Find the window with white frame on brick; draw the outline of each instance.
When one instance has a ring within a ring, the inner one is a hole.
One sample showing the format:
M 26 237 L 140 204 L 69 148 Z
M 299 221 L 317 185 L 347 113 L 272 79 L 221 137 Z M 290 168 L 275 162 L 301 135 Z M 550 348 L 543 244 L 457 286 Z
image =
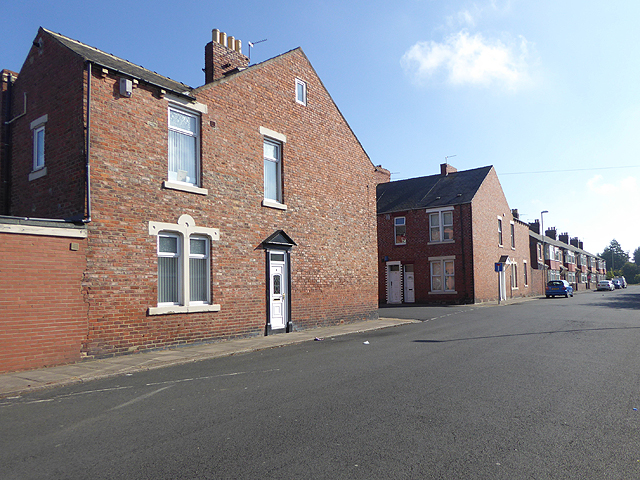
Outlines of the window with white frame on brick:
M 453 293 L 455 292 L 455 270 L 454 259 L 446 258 L 430 258 L 431 291 L 433 293 L 444 293 L 448 292 Z
M 511 284 L 513 289 L 517 289 L 518 287 L 518 265 L 514 262 L 511 266 Z
M 275 201 L 282 204 L 282 169 L 281 160 L 282 144 L 275 140 L 269 138 L 265 138 L 263 147 L 264 157 L 264 199 Z
M 394 217 L 394 229 L 395 245 L 406 245 L 406 217 Z
M 511 244 L 511 248 L 514 249 L 515 249 L 515 226 L 514 222 L 510 222 L 510 228 Z
M 429 215 L 429 239 L 430 243 L 445 242 L 449 242 L 454 240 L 453 235 L 453 209 L 445 209 L 447 210 L 427 211 Z
M 45 156 L 45 126 L 48 120 L 48 115 L 43 115 L 30 123 L 30 127 L 32 132 L 32 170 L 29 176 L 29 180 L 33 180 L 42 176 L 46 175 Z
M 500 218 L 498 218 L 498 245 L 501 246 L 503 245 L 503 236 L 502 223 L 502 219 Z
M 149 313 L 153 315 L 171 313 L 203 311 L 218 311 L 221 306 L 212 304 L 210 279 L 211 275 L 211 240 L 219 240 L 219 230 L 212 228 L 198 227 L 189 215 L 182 215 L 179 219 L 177 224 L 172 224 L 157 222 L 149 222 L 149 233 L 156 236 L 157 260 L 157 280 L 158 284 L 157 299 L 157 307 L 149 307 Z
M 528 285 L 528 268 L 527 270 L 528 264 L 526 260 L 524 260 L 523 263 L 523 272 L 524 286 L 527 287 Z
M 169 105 L 168 112 L 168 131 L 169 144 L 168 161 L 168 181 L 179 183 L 200 187 L 200 115 L 195 112 Z
M 307 105 L 307 83 L 301 80 L 296 78 L 295 80 L 296 102 L 302 105 Z

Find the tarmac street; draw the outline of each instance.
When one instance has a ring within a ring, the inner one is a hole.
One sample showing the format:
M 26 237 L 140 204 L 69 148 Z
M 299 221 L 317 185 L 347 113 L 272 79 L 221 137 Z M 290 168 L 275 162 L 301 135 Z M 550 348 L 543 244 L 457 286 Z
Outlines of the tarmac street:
M 640 372 L 637 367 L 640 350 L 640 286 L 621 291 L 582 293 L 573 298 L 537 299 L 494 306 L 426 307 L 422 306 L 383 308 L 380 314 L 397 317 L 413 316 L 422 320 L 394 327 L 335 335 L 329 330 L 281 348 L 268 348 L 159 368 L 131 370 L 120 375 L 0 398 L 0 463 L 4 478 L 167 478 L 477 478 L 481 479 L 548 478 L 638 478 L 640 474 Z

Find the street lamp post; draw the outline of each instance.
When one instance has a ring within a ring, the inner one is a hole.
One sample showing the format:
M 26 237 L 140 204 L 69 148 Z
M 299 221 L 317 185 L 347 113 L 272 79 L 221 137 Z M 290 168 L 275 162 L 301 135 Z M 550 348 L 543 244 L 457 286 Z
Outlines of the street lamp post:
M 547 270 L 546 261 L 545 235 L 543 221 L 543 215 L 546 213 L 550 213 L 546 210 L 541 212 L 541 224 L 540 222 L 541 228 L 542 241 L 543 259 L 543 273 L 542 277 L 543 283 L 542 290 L 544 295 L 546 283 L 546 268 Z

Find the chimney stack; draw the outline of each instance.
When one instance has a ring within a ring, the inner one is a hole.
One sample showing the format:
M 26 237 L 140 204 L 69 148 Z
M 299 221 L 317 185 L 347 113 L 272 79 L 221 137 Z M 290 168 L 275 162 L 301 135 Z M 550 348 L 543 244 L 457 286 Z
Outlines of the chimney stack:
M 249 64 L 249 58 L 242 54 L 242 42 L 215 28 L 212 32 L 212 41 L 205 46 L 205 85 L 219 79 L 230 73 L 245 69 Z
M 535 233 L 538 234 L 540 234 L 540 223 L 538 219 L 535 219 L 534 222 L 529 223 L 529 229 Z
M 570 244 L 575 247 L 577 248 L 581 248 L 579 246 L 579 241 L 578 237 L 574 237 L 570 239 Z
M 557 232 L 555 227 L 551 227 L 553 228 L 548 228 L 545 233 L 546 236 L 554 240 L 556 240 L 556 236 Z
M 567 232 L 566 232 L 559 235 L 559 241 L 560 241 L 566 244 L 569 244 L 569 236 Z
M 457 169 L 447 163 L 444 163 L 440 165 L 441 169 L 441 176 L 446 176 L 451 173 L 457 172 Z

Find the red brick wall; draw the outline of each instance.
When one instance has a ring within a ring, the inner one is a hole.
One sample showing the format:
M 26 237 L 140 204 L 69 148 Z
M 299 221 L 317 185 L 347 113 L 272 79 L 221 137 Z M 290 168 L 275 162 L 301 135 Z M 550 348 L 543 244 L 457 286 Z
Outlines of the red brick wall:
M 474 269 L 476 302 L 497 300 L 498 290 L 498 275 L 495 271 L 494 265 L 502 255 L 507 255 L 518 264 L 518 290 L 512 289 L 510 279 L 511 273 L 507 267 L 506 274 L 506 285 L 507 297 L 527 296 L 533 294 L 531 281 L 528 288 L 524 286 L 523 260 L 528 260 L 528 273 L 531 273 L 528 227 L 523 223 L 514 220 L 495 171 L 492 168 L 472 201 L 473 215 L 473 235 Z M 498 242 L 498 217 L 502 218 L 503 240 L 502 247 Z M 511 220 L 515 225 L 515 249 L 511 248 L 510 225 Z
M 429 244 L 429 215 L 424 209 L 378 215 L 378 235 L 379 241 L 378 264 L 378 294 L 381 302 L 386 302 L 386 256 L 389 261 L 400 261 L 404 264 L 414 264 L 415 299 L 417 303 L 451 302 L 460 303 L 473 303 L 473 270 L 471 262 L 472 253 L 470 213 L 470 205 L 456 205 L 453 212 L 454 243 Z M 430 262 L 428 257 L 449 256 L 455 254 L 455 284 L 456 294 L 431 294 Z M 407 244 L 403 245 L 395 245 L 394 230 L 394 218 L 405 216 Z
M 24 111 L 24 93 L 27 93 L 27 114 L 12 123 L 12 215 L 39 218 L 66 218 L 84 215 L 85 184 L 84 129 L 83 100 L 85 95 L 83 71 L 83 61 L 63 47 L 47 34 L 41 31 L 36 39 L 41 41 L 41 48 L 32 46 L 13 88 L 13 98 L 12 109 L 15 117 Z M 29 176 L 33 166 L 33 136 L 29 123 L 46 114 L 48 118 L 45 128 L 45 159 L 46 175 L 30 181 Z
M 86 240 L 6 233 L 0 233 L 0 373 L 31 369 L 77 361 L 81 358 L 82 345 L 87 333 L 87 305 L 84 300 L 82 282 L 85 263 Z M 79 243 L 79 250 L 73 252 L 70 248 L 70 242 Z
M 90 329 L 85 351 L 95 357 L 215 338 L 259 334 L 265 330 L 266 316 L 265 253 L 259 244 L 276 230 L 283 229 L 297 244 L 291 251 L 292 291 L 292 320 L 296 329 L 377 317 L 375 206 L 376 178 L 374 168 L 302 52 L 297 50 L 197 90 L 198 101 L 208 105 L 208 113 L 202 115 L 202 187 L 209 190 L 206 196 L 161 188 L 167 177 L 167 100 L 159 97 L 157 88 L 142 85 L 134 89 L 131 99 L 117 95 L 118 75 L 92 79 L 92 214 L 87 260 L 90 286 Z M 157 304 L 156 238 L 147 232 L 150 221 L 175 223 L 181 214 L 190 214 L 198 226 L 220 228 L 220 241 L 212 243 L 212 301 L 221 305 L 221 312 L 149 316 L 146 309 Z M 263 138 L 258 129 L 262 126 L 288 136 L 283 151 L 284 202 L 289 208 L 285 211 L 263 207 Z M 308 106 L 295 103 L 295 77 L 308 83 Z

